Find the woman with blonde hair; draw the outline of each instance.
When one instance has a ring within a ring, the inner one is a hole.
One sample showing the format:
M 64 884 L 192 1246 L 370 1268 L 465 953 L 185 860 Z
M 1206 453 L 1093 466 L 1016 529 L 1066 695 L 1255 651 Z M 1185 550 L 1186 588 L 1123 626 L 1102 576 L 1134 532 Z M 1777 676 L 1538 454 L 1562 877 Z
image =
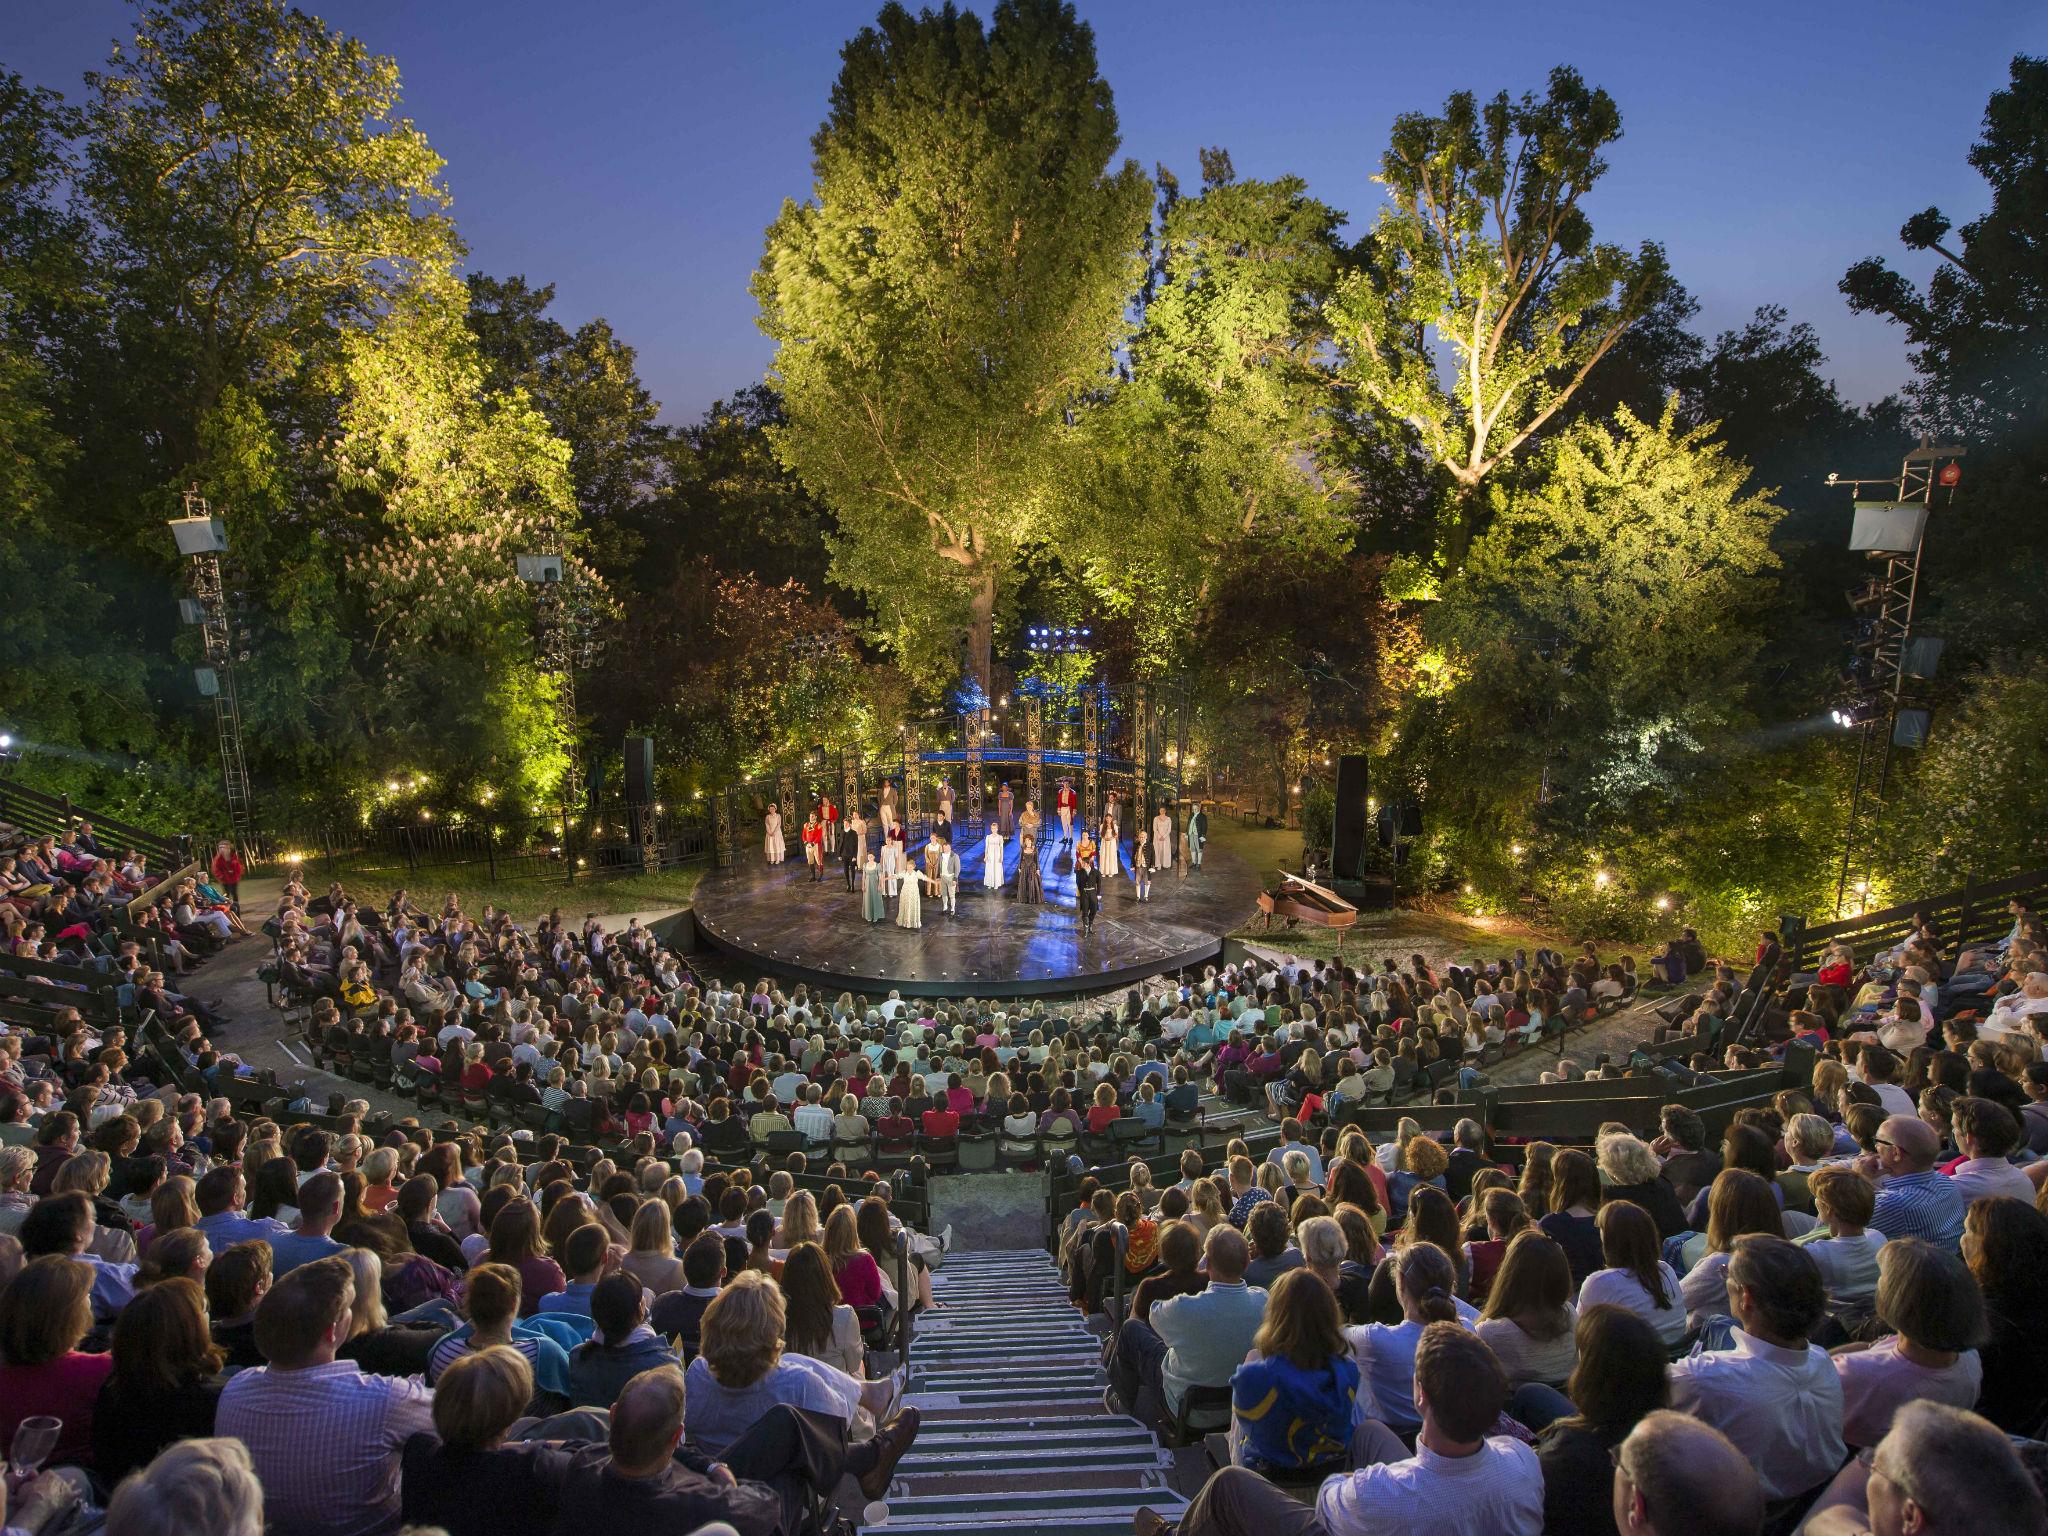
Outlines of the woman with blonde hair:
M 786 1251 L 804 1242 L 819 1242 L 822 1238 L 822 1228 L 819 1219 L 815 1195 L 810 1190 L 797 1190 L 786 1200 L 776 1246 Z
M 96 1229 L 87 1250 L 88 1255 L 110 1263 L 134 1263 L 139 1255 L 131 1220 L 104 1194 L 111 1178 L 111 1158 L 103 1151 L 89 1150 L 76 1152 L 60 1165 L 49 1190 L 52 1195 L 75 1192 L 85 1194 L 92 1206 Z
M 376 1147 L 362 1160 L 361 1171 L 364 1179 L 363 1206 L 371 1212 L 381 1212 L 388 1208 L 396 1198 L 395 1178 L 398 1170 L 398 1155 L 395 1149 L 388 1147 Z
M 683 1266 L 675 1251 L 672 1214 L 668 1205 L 658 1197 L 644 1199 L 635 1211 L 630 1230 L 631 1246 L 619 1265 L 657 1297 L 684 1287 Z
M 1409 1143 L 1423 1134 L 1419 1122 L 1409 1116 L 1402 1116 L 1397 1122 L 1393 1139 L 1375 1148 L 1374 1160 L 1385 1174 L 1392 1175 L 1403 1166 L 1402 1159 Z
M 690 1449 L 703 1456 L 721 1460 L 768 1413 L 783 1404 L 810 1410 L 814 1423 L 838 1421 L 837 1455 L 815 1480 L 829 1489 L 843 1475 L 852 1475 L 868 1500 L 883 1497 L 895 1465 L 917 1436 L 920 1415 L 908 1409 L 860 1445 L 846 1442 L 860 1413 L 884 1411 L 895 1388 L 891 1380 L 865 1383 L 821 1359 L 785 1353 L 787 1309 L 781 1289 L 767 1276 L 747 1270 L 732 1278 L 703 1313 L 701 1351 L 684 1374 L 684 1401 L 674 1403 L 674 1418 L 682 1422 Z
M 1148 1164 L 1141 1159 L 1132 1159 L 1128 1166 L 1129 1190 L 1137 1199 L 1143 1210 L 1149 1213 L 1157 1208 L 1161 1193 L 1154 1185 L 1152 1172 Z
M 1640 1206 L 1652 1216 L 1663 1239 L 1688 1230 L 1684 1209 L 1651 1146 L 1627 1132 L 1613 1132 L 1600 1136 L 1596 1143 L 1596 1164 L 1602 1181 L 1601 1202 L 1624 1201 Z

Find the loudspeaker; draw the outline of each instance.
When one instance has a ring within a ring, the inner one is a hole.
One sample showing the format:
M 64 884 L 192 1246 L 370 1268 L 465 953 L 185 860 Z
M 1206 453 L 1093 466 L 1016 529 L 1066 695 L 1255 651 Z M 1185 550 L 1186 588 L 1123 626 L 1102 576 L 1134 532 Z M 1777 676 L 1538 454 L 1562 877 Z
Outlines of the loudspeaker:
M 1331 871 L 1334 878 L 1353 879 L 1360 875 L 1364 854 L 1367 824 L 1368 769 L 1366 756 L 1358 754 L 1344 754 L 1337 761 Z
M 1377 818 L 1378 836 L 1383 846 L 1394 847 L 1398 838 L 1414 838 L 1422 835 L 1422 819 L 1419 805 L 1411 799 L 1381 804 Z
M 625 793 L 628 804 L 635 805 L 651 805 L 655 801 L 653 743 L 650 736 L 628 736 L 624 742 Z

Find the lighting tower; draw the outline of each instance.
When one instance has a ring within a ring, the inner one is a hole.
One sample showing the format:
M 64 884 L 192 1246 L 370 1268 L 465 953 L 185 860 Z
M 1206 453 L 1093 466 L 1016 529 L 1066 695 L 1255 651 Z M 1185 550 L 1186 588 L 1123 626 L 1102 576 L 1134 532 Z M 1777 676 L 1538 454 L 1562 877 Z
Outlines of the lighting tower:
M 1835 724 L 1859 731 L 1857 766 L 1848 814 L 1837 892 L 1837 913 L 1843 909 L 1851 865 L 1860 845 L 1864 860 L 1863 885 L 1867 889 L 1870 861 L 1879 838 L 1894 747 L 1925 744 L 1932 712 L 1913 701 L 1912 683 L 1932 677 L 1943 645 L 1939 639 L 1912 634 L 1927 520 L 1938 488 L 1953 496 L 1960 479 L 1961 446 L 1935 446 L 1925 437 L 1905 454 L 1896 477 L 1826 478 L 1829 486 L 1884 487 L 1891 500 L 1856 500 L 1849 547 L 1882 566 L 1847 595 L 1858 626 L 1854 652 L 1844 678 L 1847 695 L 1831 712 Z M 1877 768 L 1866 828 L 1864 807 L 1873 744 L 1877 747 Z
M 234 666 L 249 659 L 247 630 L 235 630 L 223 586 L 221 557 L 227 550 L 223 519 L 214 513 L 194 485 L 183 494 L 183 517 L 169 520 L 179 553 L 187 557 L 191 596 L 180 600 L 181 617 L 200 629 L 205 664 L 193 670 L 198 692 L 213 701 L 225 796 L 232 835 L 245 852 L 256 847 L 251 787 L 245 761 Z

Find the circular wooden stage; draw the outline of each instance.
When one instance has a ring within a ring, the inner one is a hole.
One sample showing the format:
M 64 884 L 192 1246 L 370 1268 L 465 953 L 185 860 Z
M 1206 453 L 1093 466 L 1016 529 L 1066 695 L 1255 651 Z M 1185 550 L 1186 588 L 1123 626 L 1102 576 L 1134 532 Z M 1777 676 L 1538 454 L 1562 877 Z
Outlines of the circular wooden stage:
M 1008 844 L 1003 890 L 984 889 L 980 842 L 964 846 L 957 914 L 942 913 L 935 897 L 924 898 L 922 929 L 899 928 L 891 900 L 888 921 L 872 925 L 862 920 L 860 892 L 847 889 L 840 864 L 831 862 L 823 882 L 813 882 L 792 836 L 790 860 L 777 867 L 766 866 L 758 843 L 743 847 L 737 869 L 706 874 L 693 896 L 694 919 L 700 941 L 759 971 L 829 989 L 877 994 L 894 988 L 906 996 L 1000 997 L 1067 994 L 1118 987 L 1161 972 L 1202 967 L 1219 959 L 1223 936 L 1255 916 L 1262 881 L 1245 862 L 1211 842 L 1201 868 L 1187 874 L 1154 873 L 1150 901 L 1139 903 L 1126 869 L 1106 881 L 1103 902 L 1092 932 L 1083 938 L 1074 904 L 1071 848 L 1055 845 L 1041 855 L 1046 904 L 1024 904 L 1015 900 L 1017 849 Z

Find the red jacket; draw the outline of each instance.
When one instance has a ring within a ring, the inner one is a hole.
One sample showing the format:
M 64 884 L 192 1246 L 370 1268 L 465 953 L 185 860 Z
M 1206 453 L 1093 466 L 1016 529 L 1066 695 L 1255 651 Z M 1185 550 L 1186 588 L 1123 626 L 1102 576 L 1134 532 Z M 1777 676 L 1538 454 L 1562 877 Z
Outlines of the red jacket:
M 245 868 L 243 860 L 235 854 L 224 855 L 216 854 L 211 862 L 211 871 L 215 884 L 226 886 L 238 884 L 244 878 Z

